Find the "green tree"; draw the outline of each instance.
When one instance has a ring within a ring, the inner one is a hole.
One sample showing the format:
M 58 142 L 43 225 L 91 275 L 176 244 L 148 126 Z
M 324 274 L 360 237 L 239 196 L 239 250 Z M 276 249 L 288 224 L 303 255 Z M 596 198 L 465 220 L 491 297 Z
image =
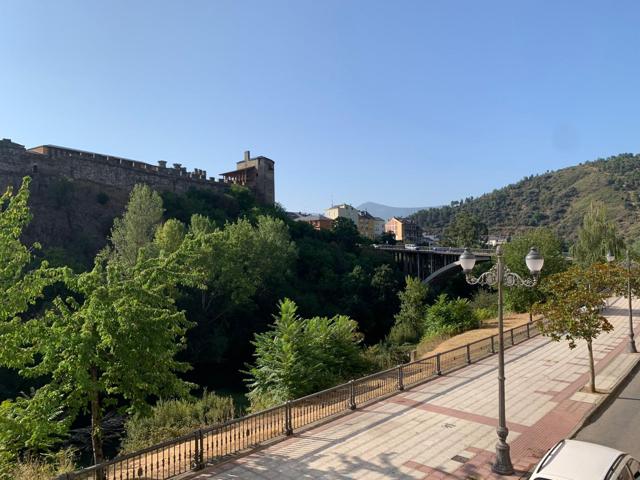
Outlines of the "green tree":
M 426 311 L 426 301 L 428 292 L 428 288 L 420 279 L 407 276 L 405 289 L 398 294 L 400 301 L 400 309 L 394 318 L 395 322 L 389 334 L 389 339 L 392 344 L 397 345 L 417 342 L 423 334 Z
M 607 219 L 607 212 L 605 206 L 600 203 L 592 203 L 584 217 L 582 226 L 578 232 L 578 239 L 571 249 L 571 253 L 577 263 L 584 266 L 602 262 L 608 251 L 617 257 L 621 256 L 624 246 L 624 242 L 620 236 L 614 223 Z
M 554 341 L 567 340 L 571 349 L 575 348 L 579 340 L 585 340 L 588 349 L 590 372 L 590 392 L 596 392 L 595 379 L 595 372 L 592 343 L 602 332 L 612 331 L 613 327 L 601 311 L 611 288 L 615 283 L 611 268 L 602 264 L 593 264 L 585 267 L 576 265 L 563 272 L 557 273 L 548 277 L 541 287 L 546 296 L 546 301 L 535 305 L 535 311 L 542 314 L 545 320 L 539 322 L 539 327 L 542 333 L 551 337 Z
M 342 217 L 337 217 L 333 222 L 332 230 L 334 234 L 336 241 L 345 248 L 350 250 L 354 248 L 361 240 L 356 224 L 350 219 Z
M 394 233 L 390 231 L 385 231 L 387 232 L 382 233 L 377 240 L 379 244 L 380 243 L 386 245 L 395 245 L 396 243 L 395 235 Z
M 504 245 L 504 259 L 510 270 L 524 277 L 529 277 L 530 273 L 526 265 L 525 258 L 531 247 L 536 247 L 544 259 L 544 267 L 541 272 L 539 281 L 543 282 L 546 277 L 565 270 L 568 265 L 562 254 L 562 241 L 553 231 L 547 228 L 538 228 L 516 236 L 508 243 Z M 505 300 L 512 310 L 519 312 L 529 312 L 531 322 L 532 320 L 532 308 L 535 303 L 543 301 L 545 294 L 538 288 L 519 287 L 505 289 Z
M 22 363 L 28 361 L 35 353 L 23 347 L 22 335 L 26 330 L 24 317 L 32 313 L 34 307 L 43 297 L 44 289 L 61 280 L 68 271 L 63 269 L 50 269 L 45 261 L 38 265 L 33 256 L 32 250 L 39 248 L 36 243 L 31 250 L 20 241 L 23 230 L 32 218 L 28 206 L 30 178 L 25 177 L 15 196 L 10 186 L 0 198 L 0 291 L 2 295 L 0 308 L 0 366 L 13 368 Z M 17 455 L 25 450 L 35 450 L 49 447 L 54 439 L 64 432 L 54 420 L 60 420 L 60 412 L 49 408 L 41 402 L 30 402 L 28 397 L 20 397 L 14 400 L 6 400 L 0 403 L 0 464 L 15 459 Z M 47 422 L 47 417 L 53 421 Z
M 174 252 L 181 246 L 186 234 L 186 228 L 181 222 L 175 219 L 170 219 L 156 229 L 154 240 L 154 245 L 160 249 L 164 253 L 169 254 Z
M 474 247 L 481 246 L 487 235 L 487 226 L 471 214 L 465 211 L 460 211 L 447 226 L 444 231 L 442 244 L 446 246 L 461 247 Z
M 183 312 L 176 308 L 175 301 L 180 286 L 198 287 L 203 281 L 202 269 L 192 267 L 198 243 L 192 234 L 170 252 L 162 248 L 163 235 L 156 238 L 159 243 L 150 243 L 141 248 L 132 266 L 130 257 L 98 254 L 93 270 L 77 275 L 65 271 L 64 282 L 72 294 L 66 298 L 56 298 L 45 312 L 15 325 L 6 337 L 3 364 L 18 371 L 23 377 L 46 380 L 27 401 L 16 402 L 14 412 L 26 422 L 37 419 L 48 434 L 55 424 L 56 433 L 63 432 L 81 414 L 88 411 L 91 419 L 91 437 L 95 463 L 103 461 L 101 420 L 106 409 L 120 404 L 130 413 L 144 411 L 150 401 L 160 397 L 185 395 L 191 386 L 176 375 L 188 369 L 188 365 L 176 359 L 176 354 L 184 348 L 186 330 L 191 326 Z M 129 215 L 127 223 L 133 221 Z
M 156 229 L 162 220 L 163 210 L 162 197 L 146 184 L 136 184 L 132 190 L 123 216 L 115 219 L 110 238 L 113 249 L 114 255 L 120 261 L 131 266 L 135 264 L 140 248 L 146 245 L 153 239 Z
M 195 241 L 199 244 L 198 254 L 194 259 L 194 267 L 201 266 L 206 272 L 206 289 L 202 293 L 202 308 L 208 317 L 214 319 L 220 317 L 230 309 L 242 305 L 246 305 L 260 289 L 271 287 L 288 275 L 297 253 L 295 245 L 291 240 L 286 226 L 282 220 L 264 216 L 259 217 L 255 226 L 245 219 L 226 224 L 222 229 L 217 228 L 203 216 L 195 215 L 192 219 L 192 229 Z
M 357 323 L 344 315 L 338 315 L 331 318 L 319 317 L 304 319 L 297 314 L 297 306 L 292 300 L 284 299 L 279 305 L 279 314 L 274 316 L 274 323 L 269 331 L 255 335 L 253 343 L 255 347 L 255 364 L 249 368 L 247 382 L 250 390 L 248 396 L 255 410 L 273 405 L 327 388 L 358 375 L 364 371 L 365 366 L 359 345 L 363 337 L 357 330 Z

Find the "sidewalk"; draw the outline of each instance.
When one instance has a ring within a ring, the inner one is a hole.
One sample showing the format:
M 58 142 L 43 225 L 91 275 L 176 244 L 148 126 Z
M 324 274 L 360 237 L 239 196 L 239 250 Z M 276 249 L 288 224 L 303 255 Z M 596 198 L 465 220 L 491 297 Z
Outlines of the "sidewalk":
M 301 433 L 251 454 L 205 470 L 189 477 L 198 480 L 227 479 L 257 480 L 274 479 L 291 480 L 304 479 L 473 479 L 516 478 L 525 474 L 554 443 L 570 435 L 604 395 L 580 392 L 588 380 L 588 356 L 584 342 L 571 351 L 566 342 L 552 342 L 545 337 L 537 337 L 505 351 L 506 369 L 506 401 L 511 457 L 518 474 L 513 477 L 496 477 L 490 471 L 496 439 L 497 409 L 497 356 L 493 356 L 452 373 L 370 405 L 324 425 Z M 593 345 L 597 374 L 596 386 L 601 391 L 612 388 L 640 357 L 626 353 L 628 334 L 627 312 L 624 302 L 617 301 L 605 313 L 615 327 L 612 332 L 600 336 Z M 640 307 L 640 301 L 635 300 L 634 310 Z

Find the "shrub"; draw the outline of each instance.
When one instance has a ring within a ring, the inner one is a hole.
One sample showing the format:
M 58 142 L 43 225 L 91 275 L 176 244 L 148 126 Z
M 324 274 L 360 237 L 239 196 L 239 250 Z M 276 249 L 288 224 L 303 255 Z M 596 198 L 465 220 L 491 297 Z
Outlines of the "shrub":
M 477 325 L 477 320 L 468 300 L 460 298 L 453 300 L 449 300 L 445 294 L 441 294 L 437 299 L 435 303 L 428 308 L 425 329 L 426 335 L 438 334 L 453 335 L 472 328 Z
M 160 442 L 186 434 L 197 429 L 223 422 L 234 417 L 235 409 L 232 398 L 219 396 L 212 392 L 205 391 L 200 399 L 188 399 L 160 400 L 152 409 L 149 416 L 135 415 L 128 420 L 125 425 L 125 437 L 122 443 L 122 452 L 128 452 L 134 451 Z
M 476 318 L 480 323 L 483 321 L 488 320 L 495 317 L 496 313 L 492 310 L 488 308 L 474 308 L 473 312 Z
M 359 346 L 362 336 L 357 330 L 357 323 L 348 317 L 339 315 L 332 318 L 320 317 L 304 319 L 297 315 L 297 306 L 292 300 L 285 299 L 279 305 L 280 311 L 279 315 L 274 316 L 275 322 L 269 331 L 255 335 L 255 365 L 250 368 L 248 382 L 250 390 L 248 397 L 254 411 L 327 388 L 359 375 L 367 369 Z
M 70 472 L 76 469 L 75 460 L 76 452 L 72 449 L 65 449 L 55 453 L 38 456 L 29 456 L 15 462 L 10 462 L 8 458 L 4 458 L 0 456 L 0 480 L 49 480 L 64 473 Z
M 363 352 L 363 356 L 368 365 L 370 372 L 376 372 L 388 369 L 396 366 L 409 360 L 409 349 L 397 346 L 388 340 L 383 340 L 377 344 L 370 346 Z
M 477 310 L 483 309 L 488 312 L 490 312 L 491 316 L 497 316 L 497 309 L 498 303 L 497 292 L 480 289 L 473 296 L 469 303 L 472 309 Z
M 428 292 L 428 287 L 421 282 L 419 278 L 406 277 L 406 286 L 404 290 L 398 294 L 400 301 L 400 310 L 395 316 L 395 323 L 389 334 L 389 341 L 395 345 L 412 344 L 417 342 L 422 336 L 426 311 L 426 300 Z

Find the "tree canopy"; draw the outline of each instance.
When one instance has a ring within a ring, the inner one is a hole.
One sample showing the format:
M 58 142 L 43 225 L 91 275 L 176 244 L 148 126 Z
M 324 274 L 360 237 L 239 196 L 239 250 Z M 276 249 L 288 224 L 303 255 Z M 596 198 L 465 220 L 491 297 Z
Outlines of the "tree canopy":
M 297 306 L 292 300 L 285 299 L 279 303 L 279 314 L 274 316 L 274 323 L 268 331 L 256 335 L 253 343 L 255 347 L 255 363 L 248 371 L 249 377 L 247 381 L 250 390 L 248 395 L 253 407 L 257 409 L 274 405 L 324 389 L 357 376 L 363 372 L 365 367 L 359 346 L 363 336 L 358 332 L 356 322 L 344 315 L 338 315 L 332 318 L 322 317 L 304 319 L 297 314 Z
M 475 216 L 465 211 L 461 211 L 455 215 L 451 221 L 444 230 L 443 241 L 443 245 L 457 247 L 474 247 L 481 246 L 486 239 L 487 233 L 487 226 L 483 223 Z
M 601 312 L 615 282 L 611 269 L 608 265 L 600 264 L 594 264 L 584 267 L 579 265 L 573 266 L 565 271 L 549 276 L 541 287 L 546 296 L 546 302 L 536 304 L 535 311 L 544 315 L 544 320 L 539 321 L 539 327 L 542 333 L 549 336 L 555 341 L 566 340 L 571 348 L 575 348 L 578 341 L 582 340 L 586 342 L 590 364 L 590 387 L 592 392 L 596 392 L 595 379 L 595 372 L 592 343 L 601 333 L 611 331 L 613 326 Z
M 576 262 L 582 265 L 589 265 L 603 262 L 607 253 L 610 253 L 616 256 L 620 256 L 624 247 L 624 242 L 618 232 L 615 224 L 607 218 L 607 211 L 603 204 L 599 203 L 592 203 L 584 217 L 582 225 L 578 232 L 578 237 L 576 243 L 572 246 L 571 251 L 573 257 Z
M 524 277 L 529 277 L 530 273 L 526 265 L 525 258 L 531 247 L 536 247 L 544 259 L 544 265 L 539 278 L 540 283 L 544 282 L 544 279 L 551 275 L 565 270 L 568 265 L 562 254 L 562 240 L 549 228 L 538 228 L 516 236 L 511 241 L 504 245 L 503 249 L 505 262 L 510 270 Z M 516 286 L 505 290 L 506 303 L 516 312 L 530 312 L 534 304 L 543 300 L 544 296 L 543 291 L 538 286 L 531 288 Z

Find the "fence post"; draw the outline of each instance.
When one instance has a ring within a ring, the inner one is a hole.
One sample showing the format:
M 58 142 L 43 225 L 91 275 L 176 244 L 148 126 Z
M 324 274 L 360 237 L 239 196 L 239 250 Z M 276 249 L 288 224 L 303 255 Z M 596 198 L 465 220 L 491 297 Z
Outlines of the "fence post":
M 204 468 L 203 451 L 203 438 L 202 431 L 200 429 L 194 432 L 194 439 L 195 447 L 194 458 L 192 466 L 192 470 L 196 471 Z
M 356 409 L 355 392 L 354 380 L 353 379 L 348 382 L 349 388 L 349 397 L 350 395 L 349 402 L 349 407 L 352 411 Z
M 441 358 L 440 353 L 437 353 L 436 356 L 436 373 L 438 376 L 442 375 L 441 366 Z
M 529 340 L 530 336 L 530 323 L 527 323 L 526 326 L 527 337 Z
M 514 340 L 514 331 L 513 327 L 510 331 L 511 340 L 511 344 L 512 346 L 515 345 Z
M 287 400 L 285 404 L 285 433 L 288 437 L 289 436 L 293 434 L 292 418 L 292 414 L 291 401 Z
M 398 386 L 398 390 L 402 391 L 404 390 L 403 373 L 403 367 L 400 363 L 397 368 L 397 376 Z
M 470 364 L 471 364 L 471 359 L 470 344 L 467 344 L 466 347 L 466 351 L 467 363 Z
M 491 338 L 491 353 L 495 353 L 494 337 L 493 335 L 489 338 Z

